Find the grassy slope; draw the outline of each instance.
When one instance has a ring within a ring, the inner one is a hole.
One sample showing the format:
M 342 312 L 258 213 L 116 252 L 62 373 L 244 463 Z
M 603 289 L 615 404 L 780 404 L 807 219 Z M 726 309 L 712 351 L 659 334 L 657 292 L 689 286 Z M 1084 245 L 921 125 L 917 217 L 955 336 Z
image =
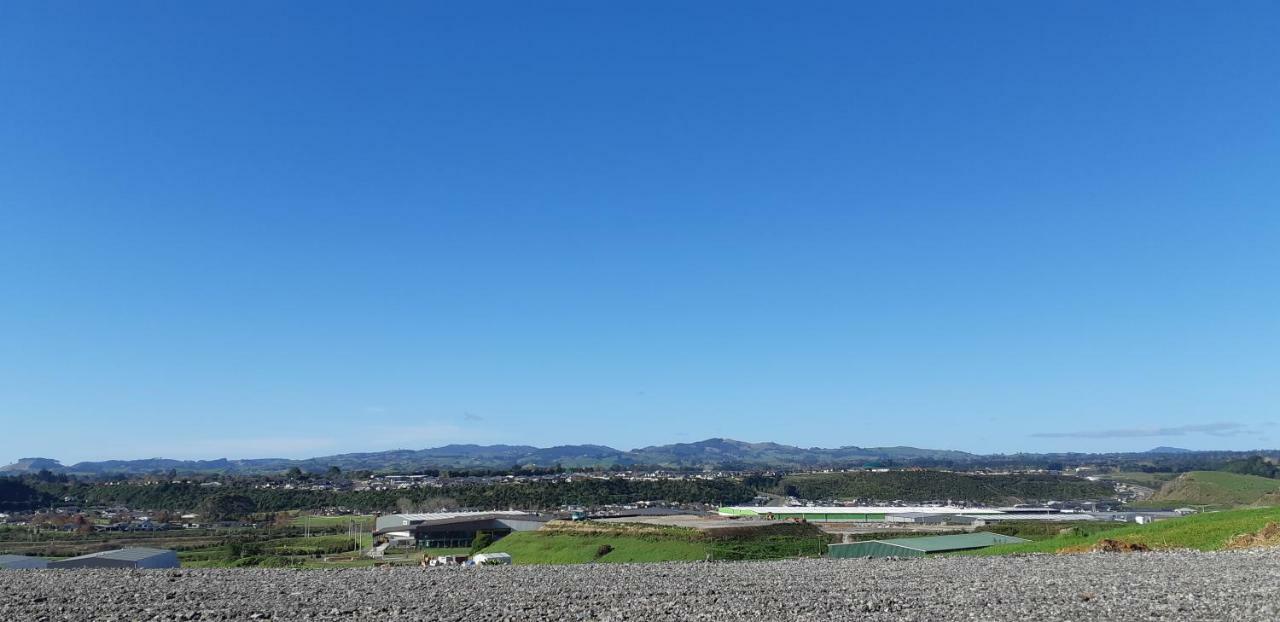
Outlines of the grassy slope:
M 1257 503 L 1267 494 L 1280 490 L 1280 480 L 1272 479 L 1257 476 L 1214 471 L 1196 471 L 1187 473 L 1164 485 L 1152 498 L 1153 502 L 1175 501 L 1188 503 L 1230 505 L 1248 505 Z
M 485 552 L 509 552 L 516 564 L 543 564 L 600 562 L 615 563 L 700 560 L 710 555 L 712 559 L 734 560 L 749 559 L 773 559 L 800 556 L 820 556 L 830 538 L 811 525 L 787 524 L 720 530 L 708 533 L 688 528 L 619 523 L 604 524 L 588 521 L 577 523 L 552 522 L 539 531 L 514 533 L 487 548 Z M 614 550 L 603 556 L 597 557 L 598 548 L 607 544 Z
M 1269 522 L 1280 522 L 1280 508 L 1261 508 L 1208 513 L 1161 521 L 1148 525 L 1132 525 L 1088 536 L 1067 536 L 1023 544 L 997 546 L 967 553 L 974 555 L 1000 555 L 1020 553 L 1055 553 L 1065 549 L 1090 546 L 1105 538 L 1146 545 L 1154 549 L 1167 549 L 1188 548 L 1202 550 L 1216 550 L 1222 548 L 1232 536 L 1259 531 Z
M 548 532 L 518 532 L 510 535 L 485 549 L 485 553 L 504 552 L 511 554 L 515 564 L 561 564 L 584 563 L 595 561 L 613 563 L 695 560 L 704 560 L 708 550 L 706 542 L 674 539 L 654 539 L 614 535 L 573 534 Z M 596 558 L 597 549 L 604 544 L 612 545 L 613 551 L 600 558 Z

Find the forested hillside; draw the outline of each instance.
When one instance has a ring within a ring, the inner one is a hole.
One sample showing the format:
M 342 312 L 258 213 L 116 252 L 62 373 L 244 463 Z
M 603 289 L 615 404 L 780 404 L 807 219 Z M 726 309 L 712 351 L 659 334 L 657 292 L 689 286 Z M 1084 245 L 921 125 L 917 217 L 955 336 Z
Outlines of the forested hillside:
M 730 504 L 749 501 L 754 494 L 753 490 L 734 480 L 681 480 L 635 481 L 615 479 L 484 485 L 464 485 L 389 491 L 340 492 L 252 488 L 248 487 L 204 487 L 194 484 L 122 484 L 109 486 L 76 484 L 65 486 L 64 493 L 87 505 L 122 504 L 132 508 L 190 510 L 199 507 L 206 498 L 222 495 L 245 496 L 253 502 L 253 511 L 268 512 L 341 506 L 364 512 L 394 512 L 403 499 L 416 505 L 431 499 L 449 499 L 460 507 L 479 509 L 550 509 L 565 505 L 595 505 L 628 503 L 643 500 L 661 500 L 685 503 Z
M 57 497 L 35 488 L 17 479 L 4 477 L 0 477 L 0 511 L 6 512 L 27 510 L 47 506 L 57 501 Z

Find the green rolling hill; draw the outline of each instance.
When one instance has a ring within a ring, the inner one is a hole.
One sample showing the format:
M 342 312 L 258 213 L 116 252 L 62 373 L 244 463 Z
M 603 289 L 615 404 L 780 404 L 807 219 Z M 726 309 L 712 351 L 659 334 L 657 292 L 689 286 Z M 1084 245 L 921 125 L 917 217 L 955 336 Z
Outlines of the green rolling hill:
M 1150 499 L 1154 502 L 1170 502 L 1226 506 L 1269 505 L 1275 502 L 1275 493 L 1280 492 L 1280 480 L 1256 476 L 1216 471 L 1193 471 L 1182 475 L 1163 485 Z
M 1028 543 L 997 546 L 965 553 L 969 555 L 1002 555 L 1028 553 L 1073 553 L 1090 551 L 1104 540 L 1141 545 L 1153 550 L 1176 549 L 1218 550 L 1230 547 L 1233 540 L 1245 535 L 1268 531 L 1268 525 L 1280 522 L 1280 508 L 1272 507 L 1205 513 L 1161 521 L 1152 524 L 1122 526 L 1114 530 L 1080 536 L 1069 535 Z

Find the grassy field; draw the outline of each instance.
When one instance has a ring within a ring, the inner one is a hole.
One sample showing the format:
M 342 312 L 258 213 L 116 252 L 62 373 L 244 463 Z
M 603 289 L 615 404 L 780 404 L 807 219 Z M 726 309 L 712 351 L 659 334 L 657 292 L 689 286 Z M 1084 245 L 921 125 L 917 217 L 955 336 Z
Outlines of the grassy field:
M 1166 484 L 1152 496 L 1150 501 L 1154 503 L 1174 502 L 1192 504 L 1210 504 L 1232 506 L 1237 506 L 1257 504 L 1263 501 L 1266 495 L 1280 491 L 1280 480 L 1254 476 L 1215 471 L 1194 471 L 1182 475 Z
M 1132 525 L 1109 531 L 1087 535 L 1062 536 L 1035 542 L 1000 546 L 964 553 L 970 555 L 1001 555 L 1021 553 L 1043 553 L 1076 552 L 1086 550 L 1104 539 L 1144 545 L 1153 549 L 1180 549 L 1217 550 L 1223 548 L 1232 537 L 1261 530 L 1272 522 L 1280 522 L 1280 508 L 1260 508 L 1207 513 L 1161 521 L 1147 525 Z
M 1035 541 L 1046 540 L 1060 537 L 1066 533 L 1081 536 L 1088 536 L 1118 529 L 1123 528 L 1126 524 L 1113 522 L 1057 521 L 1003 521 L 997 524 L 985 526 L 981 530 Z
M 810 525 L 787 524 L 708 532 L 690 528 L 610 523 L 581 522 L 577 523 L 551 523 L 541 531 L 513 533 L 487 548 L 483 552 L 505 552 L 512 555 L 515 564 L 619 563 L 703 560 L 708 558 L 720 560 L 774 559 L 802 556 L 821 556 L 830 537 Z
M 323 560 L 350 557 L 356 566 L 371 565 L 376 560 L 362 558 L 360 553 L 352 550 L 353 539 L 345 535 L 320 535 L 322 536 L 277 538 L 243 544 L 240 558 L 232 559 L 227 544 L 180 552 L 179 557 L 184 567 L 200 568 L 252 566 L 257 565 L 300 565 L 306 567 L 346 567 L 337 562 L 327 562 Z M 370 534 L 362 533 L 359 538 L 362 551 L 370 546 Z
M 695 560 L 703 560 L 709 552 L 706 542 L 669 539 L 651 539 L 629 536 L 577 534 L 545 532 L 519 532 L 511 534 L 485 549 L 486 553 L 501 552 L 510 553 L 515 564 L 570 564 L 594 562 L 617 563 Z M 596 556 L 602 544 L 612 547 L 612 551 L 602 556 Z

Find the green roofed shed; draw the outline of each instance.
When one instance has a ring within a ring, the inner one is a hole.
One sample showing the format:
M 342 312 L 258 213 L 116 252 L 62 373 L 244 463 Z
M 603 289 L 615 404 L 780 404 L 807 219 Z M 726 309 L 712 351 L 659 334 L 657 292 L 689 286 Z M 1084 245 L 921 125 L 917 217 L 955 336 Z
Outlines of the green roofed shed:
M 854 543 L 829 545 L 829 558 L 849 558 L 870 557 L 874 558 L 893 557 L 923 557 L 927 555 L 937 553 L 978 549 L 999 544 L 1028 542 L 1025 539 L 987 532 L 974 532 L 976 533 L 866 541 Z

